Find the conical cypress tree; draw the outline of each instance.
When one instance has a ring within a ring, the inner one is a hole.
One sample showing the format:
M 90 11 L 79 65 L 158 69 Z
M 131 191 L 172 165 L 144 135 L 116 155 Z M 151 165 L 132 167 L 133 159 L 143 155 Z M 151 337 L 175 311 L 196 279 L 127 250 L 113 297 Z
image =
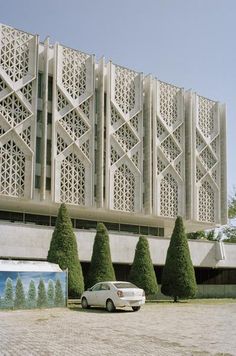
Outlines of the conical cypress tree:
M 113 281 L 116 279 L 114 269 L 112 264 L 110 251 L 108 230 L 107 230 L 103 223 L 97 223 L 97 231 L 94 242 L 92 256 L 86 286 L 90 287 L 99 282 L 104 281 Z
M 65 302 L 62 288 L 61 283 L 59 279 L 56 280 L 55 289 L 55 296 L 54 305 L 58 307 L 60 307 L 65 306 Z
M 187 238 L 184 228 L 183 221 L 181 217 L 177 217 L 167 253 L 165 265 L 163 270 L 161 292 L 166 295 L 173 297 L 175 302 L 179 298 L 189 298 L 194 297 L 197 291 L 197 287 L 196 283 L 195 274 L 190 255 Z
M 4 296 L 4 307 L 7 308 L 12 308 L 14 303 L 13 298 L 13 285 L 12 280 L 11 278 L 7 278 L 5 285 Z
M 59 211 L 54 232 L 51 241 L 47 259 L 50 263 L 51 262 L 59 264 L 60 268 L 64 270 L 68 268 L 68 292 L 70 297 L 79 297 L 82 293 L 84 289 L 84 283 L 81 265 L 78 257 L 78 253 L 76 240 L 71 221 L 65 204 L 62 204 Z
M 55 293 L 54 288 L 54 284 L 52 280 L 49 280 L 48 283 L 47 295 L 48 305 L 50 307 L 54 306 L 54 297 Z
M 35 308 L 36 306 L 36 289 L 35 284 L 33 280 L 31 280 L 29 286 L 27 301 L 27 304 L 29 308 Z
M 41 308 L 43 307 L 47 307 L 47 298 L 45 286 L 44 282 L 41 278 L 38 286 L 38 294 L 37 303 L 37 307 Z
M 148 241 L 146 237 L 140 236 L 139 240 L 136 247 L 134 259 L 130 272 L 129 277 L 129 281 L 135 284 L 140 288 L 144 289 L 146 295 L 152 295 L 156 294 L 158 290 L 158 286 L 156 277 L 155 273 L 150 254 Z
M 15 293 L 14 307 L 20 309 L 20 308 L 24 308 L 26 303 L 24 290 L 22 282 L 20 278 L 18 276 L 16 284 Z

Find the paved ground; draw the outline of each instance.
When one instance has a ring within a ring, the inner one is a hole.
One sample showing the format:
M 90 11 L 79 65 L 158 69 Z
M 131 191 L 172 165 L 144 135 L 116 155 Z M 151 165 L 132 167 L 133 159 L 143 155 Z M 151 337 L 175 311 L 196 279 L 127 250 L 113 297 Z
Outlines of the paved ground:
M 236 355 L 236 303 L 209 304 L 167 303 L 160 303 L 156 304 L 147 304 L 138 312 L 133 312 L 126 310 L 120 310 L 110 314 L 101 309 L 92 309 L 86 312 L 79 307 L 73 310 L 61 309 L 0 312 L 0 355 L 26 356 L 31 355 L 77 355 L 81 356 L 100 355 L 106 355 L 111 356 L 120 355 L 124 356 L 128 355 L 183 356 L 187 355 L 200 356 L 206 355 L 223 356 Z

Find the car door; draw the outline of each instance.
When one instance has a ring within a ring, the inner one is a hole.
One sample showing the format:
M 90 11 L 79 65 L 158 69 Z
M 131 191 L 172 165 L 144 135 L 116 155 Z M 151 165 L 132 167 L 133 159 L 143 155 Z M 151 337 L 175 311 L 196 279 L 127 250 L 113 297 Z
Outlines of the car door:
M 101 283 L 100 288 L 97 292 L 96 295 L 97 300 L 96 301 L 96 305 L 100 306 L 104 306 L 106 305 L 106 301 L 109 297 L 110 293 L 110 288 L 109 284 L 105 283 Z
M 95 305 L 97 305 L 97 294 L 100 289 L 101 283 L 99 283 L 95 285 L 88 291 L 87 300 L 88 298 L 88 304 L 92 306 Z

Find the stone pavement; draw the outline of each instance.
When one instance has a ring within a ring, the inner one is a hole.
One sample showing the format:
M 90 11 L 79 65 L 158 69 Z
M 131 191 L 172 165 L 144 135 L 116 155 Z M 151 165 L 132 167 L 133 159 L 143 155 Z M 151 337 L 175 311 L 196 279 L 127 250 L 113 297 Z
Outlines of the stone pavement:
M 183 356 L 187 355 L 198 356 L 227 356 L 236 355 L 236 303 L 229 303 L 225 302 L 213 304 L 198 303 L 169 303 L 147 304 L 138 312 L 134 312 L 127 310 L 119 310 L 111 314 L 101 309 L 93 309 L 85 311 L 79 307 L 72 310 L 64 309 L 56 309 L 21 311 L 0 311 L 0 355 L 6 356 L 71 355 L 87 356 L 94 355 L 98 356 L 103 355 L 111 356 L 121 355 L 125 356 L 131 355 L 142 356 L 146 355 L 161 356 Z

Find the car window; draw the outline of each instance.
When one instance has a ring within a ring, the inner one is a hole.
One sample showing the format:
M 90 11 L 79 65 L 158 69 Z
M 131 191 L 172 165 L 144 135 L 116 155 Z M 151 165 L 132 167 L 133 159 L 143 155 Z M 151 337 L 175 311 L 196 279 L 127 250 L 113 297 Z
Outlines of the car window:
M 124 282 L 119 282 L 121 283 L 117 282 L 119 283 L 114 283 L 114 286 L 119 289 L 119 288 L 123 289 L 124 288 L 138 288 L 137 286 L 131 283 L 127 282 L 128 283 Z
M 93 287 L 92 288 L 91 290 L 93 291 L 97 291 L 100 290 L 101 284 L 97 284 Z
M 110 290 L 110 286 L 107 284 L 101 284 L 101 289 L 99 290 Z

